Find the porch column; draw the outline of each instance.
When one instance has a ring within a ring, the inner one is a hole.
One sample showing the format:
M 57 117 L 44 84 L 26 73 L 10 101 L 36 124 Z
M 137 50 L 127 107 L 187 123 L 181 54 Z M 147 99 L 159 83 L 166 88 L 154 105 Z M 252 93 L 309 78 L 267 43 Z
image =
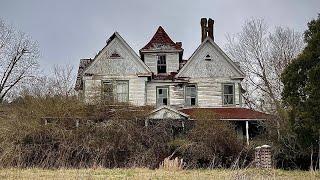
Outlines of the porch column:
M 246 137 L 247 145 L 249 145 L 249 124 L 247 120 L 246 122 Z

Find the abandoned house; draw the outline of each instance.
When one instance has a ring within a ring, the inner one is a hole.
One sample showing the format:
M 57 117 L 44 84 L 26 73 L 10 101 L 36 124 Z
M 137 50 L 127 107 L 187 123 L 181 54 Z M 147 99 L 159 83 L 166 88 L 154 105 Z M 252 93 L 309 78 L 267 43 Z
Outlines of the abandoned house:
M 242 97 L 243 90 L 241 86 L 241 82 L 245 77 L 244 73 L 237 62 L 232 61 L 214 41 L 214 36 L 213 31 L 214 21 L 211 19 L 201 18 L 201 43 L 193 53 L 190 58 L 186 60 L 183 55 L 184 50 L 181 42 L 174 42 L 160 25 L 157 30 L 149 42 L 139 50 L 139 56 L 116 31 L 107 41 L 105 47 L 92 59 L 81 59 L 75 88 L 78 93 L 80 98 L 87 103 L 92 103 L 97 100 L 101 100 L 112 103 L 128 103 L 135 106 L 143 106 L 147 105 L 154 106 L 155 110 L 150 115 L 150 119 L 158 119 L 171 118 L 183 121 L 191 118 L 193 113 L 199 109 L 206 109 L 210 112 L 215 113 L 220 120 L 225 120 L 238 122 L 240 131 L 249 142 L 249 126 L 254 125 L 256 122 L 265 120 L 268 115 L 244 107 L 244 103 Z

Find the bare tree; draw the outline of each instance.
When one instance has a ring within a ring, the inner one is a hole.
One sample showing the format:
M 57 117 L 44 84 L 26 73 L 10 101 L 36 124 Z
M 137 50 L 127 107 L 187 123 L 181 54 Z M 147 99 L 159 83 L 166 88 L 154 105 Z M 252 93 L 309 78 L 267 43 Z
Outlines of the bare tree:
M 70 65 L 61 66 L 59 65 L 55 65 L 53 68 L 53 75 L 51 78 L 51 87 L 54 92 L 54 94 L 65 96 L 67 97 L 74 94 L 74 84 L 75 80 L 74 75 L 74 67 Z
M 2 102 L 8 93 L 15 87 L 29 79 L 34 76 L 38 67 L 38 63 L 39 53 L 38 44 L 29 37 L 29 36 L 22 32 L 16 30 L 11 26 L 7 25 L 1 18 L 0 20 L 0 103 Z
M 12 91 L 15 94 L 12 96 L 12 100 L 20 96 L 22 97 L 27 96 L 43 97 L 48 96 L 62 96 L 67 97 L 71 96 L 75 94 L 74 88 L 74 84 L 75 80 L 74 78 L 75 74 L 73 66 L 69 65 L 54 65 L 48 73 L 42 72 L 36 77 L 33 80 L 28 83 L 22 85 Z
M 274 31 L 270 32 L 268 27 L 262 19 L 255 19 L 245 22 L 241 32 L 232 37 L 228 36 L 227 52 L 229 53 L 230 57 L 239 62 L 246 75 L 243 85 L 246 89 L 244 96 L 245 101 L 250 108 L 266 111 L 279 117 L 275 121 L 277 130 L 278 138 L 280 138 L 280 130 L 282 126 L 284 113 L 281 104 L 281 94 L 283 87 L 283 85 L 280 78 L 283 71 L 288 65 L 302 50 L 304 45 L 302 34 L 288 28 L 276 27 Z
M 301 52 L 304 45 L 303 42 L 302 34 L 288 28 L 276 27 L 274 31 L 270 32 L 268 27 L 262 19 L 254 19 L 249 21 L 245 22 L 241 32 L 234 36 L 228 36 L 227 52 L 229 53 L 230 57 L 239 62 L 243 69 L 246 73 L 247 77 L 244 81 L 244 85 L 247 89 L 247 93 L 245 93 L 245 99 L 250 107 L 270 112 L 279 116 L 281 109 L 281 93 L 283 86 L 280 79 L 281 74 L 286 66 Z

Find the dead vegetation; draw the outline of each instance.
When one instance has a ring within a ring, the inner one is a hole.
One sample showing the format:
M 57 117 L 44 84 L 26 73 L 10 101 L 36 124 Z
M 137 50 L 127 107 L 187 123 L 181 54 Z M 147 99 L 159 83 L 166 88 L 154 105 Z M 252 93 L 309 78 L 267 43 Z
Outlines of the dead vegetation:
M 0 118 L 0 167 L 9 167 L 76 168 L 105 167 L 109 168 L 120 167 L 138 167 L 157 168 L 165 158 L 173 154 L 172 159 L 179 158 L 184 158 L 183 168 L 211 167 L 229 167 L 242 150 L 242 143 L 236 138 L 232 128 L 227 124 L 210 120 L 206 121 L 201 117 L 192 130 L 184 131 L 177 135 L 173 133 L 171 120 L 164 120 L 145 127 L 145 117 L 150 111 L 152 107 L 134 107 L 127 105 L 88 105 L 84 104 L 76 98 L 71 96 L 46 96 L 40 97 L 24 96 L 1 109 L 7 115 Z M 183 167 L 180 163 L 179 168 Z

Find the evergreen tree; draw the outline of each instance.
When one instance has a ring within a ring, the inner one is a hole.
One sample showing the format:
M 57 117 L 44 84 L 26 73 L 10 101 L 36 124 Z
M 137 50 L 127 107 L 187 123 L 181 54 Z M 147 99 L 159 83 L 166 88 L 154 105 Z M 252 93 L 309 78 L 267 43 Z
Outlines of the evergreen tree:
M 301 54 L 287 67 L 282 75 L 282 82 L 284 83 L 283 98 L 286 108 L 288 108 L 290 125 L 293 132 L 297 135 L 298 143 L 305 148 L 313 148 L 314 150 L 319 146 L 320 128 L 320 15 L 319 13 L 318 18 L 308 23 L 308 28 L 305 32 L 304 37 L 305 42 L 307 43 L 305 48 Z

